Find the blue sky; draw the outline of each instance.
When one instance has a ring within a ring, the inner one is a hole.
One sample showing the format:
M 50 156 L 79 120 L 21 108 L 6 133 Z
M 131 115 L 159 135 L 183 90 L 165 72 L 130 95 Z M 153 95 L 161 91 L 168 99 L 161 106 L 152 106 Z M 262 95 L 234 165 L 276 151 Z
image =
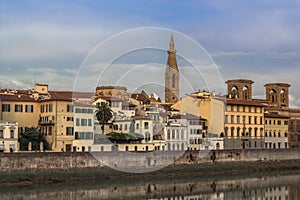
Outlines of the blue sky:
M 291 84 L 291 105 L 300 107 L 300 83 L 299 79 L 300 69 L 300 4 L 298 0 L 272 0 L 252 1 L 248 0 L 242 1 L 237 0 L 225 1 L 218 0 L 214 1 L 205 0 L 199 1 L 131 1 L 127 0 L 119 1 L 106 1 L 84 0 L 66 1 L 18 0 L 14 1 L 0 0 L 0 88 L 23 88 L 33 87 L 33 82 L 48 83 L 51 89 L 58 89 L 71 90 L 76 73 L 83 60 L 94 47 L 109 37 L 125 30 L 142 27 L 159 27 L 173 29 L 189 36 L 194 39 L 205 48 L 219 68 L 223 79 L 245 78 L 254 80 L 254 96 L 264 98 L 264 89 L 263 84 L 273 82 L 286 82 Z M 168 48 L 168 40 L 165 47 Z

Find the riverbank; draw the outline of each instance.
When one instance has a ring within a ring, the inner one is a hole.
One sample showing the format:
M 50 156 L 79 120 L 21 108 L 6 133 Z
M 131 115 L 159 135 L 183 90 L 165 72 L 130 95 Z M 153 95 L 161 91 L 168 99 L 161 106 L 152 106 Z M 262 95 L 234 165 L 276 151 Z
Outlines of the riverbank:
M 300 160 L 284 160 L 282 161 L 266 161 L 244 162 L 226 162 L 204 163 L 180 164 L 173 164 L 156 171 L 145 173 L 128 173 L 119 171 L 106 167 L 93 167 L 83 168 L 61 169 L 45 169 L 30 171 L 22 170 L 24 171 L 3 172 L 5 171 L 0 172 L 0 187 L 7 187 L 19 185 L 19 186 L 53 183 L 62 183 L 99 181 L 110 182 L 123 182 L 143 180 L 164 179 L 168 180 L 169 179 L 191 177 L 206 179 L 216 179 L 219 177 L 229 177 L 236 176 L 240 178 L 252 176 L 261 176 L 273 174 L 289 174 L 290 171 L 300 173 Z

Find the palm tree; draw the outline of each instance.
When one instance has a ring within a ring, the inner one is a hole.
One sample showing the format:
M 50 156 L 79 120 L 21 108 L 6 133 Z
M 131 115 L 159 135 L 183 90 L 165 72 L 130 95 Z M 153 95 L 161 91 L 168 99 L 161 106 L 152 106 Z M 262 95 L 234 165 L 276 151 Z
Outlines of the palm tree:
M 97 120 L 99 121 L 99 124 L 102 124 L 101 130 L 102 128 L 102 134 L 104 134 L 104 126 L 108 121 L 112 119 L 113 115 L 113 111 L 111 109 L 108 105 L 107 103 L 103 102 L 100 103 L 102 104 L 98 103 L 96 105 L 97 110 L 95 111 Z

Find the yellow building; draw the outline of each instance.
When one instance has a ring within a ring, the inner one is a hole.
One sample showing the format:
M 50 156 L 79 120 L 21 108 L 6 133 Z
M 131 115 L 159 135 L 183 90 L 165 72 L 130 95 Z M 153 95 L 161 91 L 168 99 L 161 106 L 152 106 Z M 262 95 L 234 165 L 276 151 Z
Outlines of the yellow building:
M 1 91 L 0 92 L 0 120 L 7 121 L 13 121 L 18 122 L 18 132 L 19 134 L 26 129 L 24 128 L 27 127 L 36 127 L 38 126 L 39 116 L 39 111 L 40 107 L 39 106 L 40 102 L 39 102 L 38 98 L 35 98 L 31 90 L 17 90 L 19 91 L 11 90 L 3 90 Z
M 225 105 L 224 102 L 220 101 L 223 98 L 217 98 L 215 95 L 208 92 L 201 92 L 199 91 L 186 96 L 180 99 L 181 100 L 176 103 L 171 107 L 180 111 L 180 113 L 188 113 L 193 115 L 198 116 L 207 120 L 207 133 L 210 133 L 219 135 L 223 132 L 224 122 L 224 109 Z
M 50 145 L 52 151 L 71 151 L 73 138 L 73 101 L 90 100 L 93 95 L 92 93 L 84 93 L 77 92 L 75 93 L 67 91 L 48 91 L 48 85 L 42 84 L 36 84 L 35 89 L 23 90 L 18 90 L 14 91 L 10 90 L 0 90 L 0 120 L 7 121 L 17 121 L 19 126 L 18 131 L 19 134 L 25 130 L 25 127 L 37 127 L 45 134 L 46 138 Z
M 280 115 L 276 113 L 266 113 L 265 116 L 265 148 L 271 148 L 275 149 L 279 148 L 289 148 L 288 143 L 288 133 L 289 117 L 285 115 Z
M 225 117 L 224 128 L 224 149 L 246 149 L 253 148 L 257 149 L 264 148 L 264 109 L 266 105 L 262 102 L 257 100 L 250 100 L 252 101 L 245 100 L 227 99 L 225 103 L 226 103 Z

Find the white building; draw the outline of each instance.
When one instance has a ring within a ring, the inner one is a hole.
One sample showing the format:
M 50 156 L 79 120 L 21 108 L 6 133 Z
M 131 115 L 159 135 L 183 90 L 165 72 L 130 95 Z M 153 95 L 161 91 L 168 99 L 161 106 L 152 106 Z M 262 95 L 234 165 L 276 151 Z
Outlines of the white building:
M 0 124 L 0 152 L 14 152 L 19 151 L 18 134 L 18 122 L 13 122 L 1 121 Z
M 75 104 L 74 107 L 74 134 L 73 147 L 73 151 L 82 151 L 82 152 L 86 151 L 90 151 L 92 150 L 92 146 L 94 142 L 94 107 L 93 105 L 81 104 Z

